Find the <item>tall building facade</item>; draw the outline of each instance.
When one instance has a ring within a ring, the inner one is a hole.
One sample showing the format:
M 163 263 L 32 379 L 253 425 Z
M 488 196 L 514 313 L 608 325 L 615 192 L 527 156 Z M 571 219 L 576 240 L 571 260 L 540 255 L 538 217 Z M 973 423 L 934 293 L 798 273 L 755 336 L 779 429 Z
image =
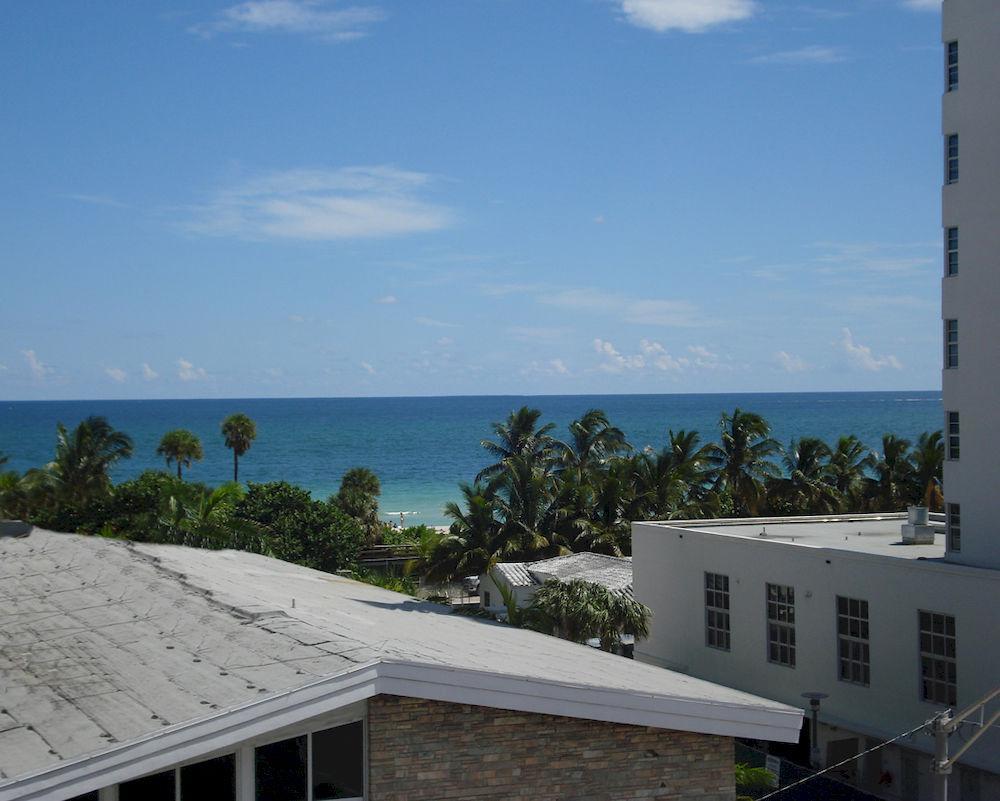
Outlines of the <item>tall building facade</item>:
M 942 116 L 943 152 L 943 268 L 942 289 L 944 370 L 942 381 L 945 412 L 946 459 L 944 470 L 944 488 L 948 520 L 947 559 L 952 562 L 1000 569 L 1000 427 L 996 418 L 1000 407 L 1000 3 L 995 0 L 943 0 L 944 62 Z

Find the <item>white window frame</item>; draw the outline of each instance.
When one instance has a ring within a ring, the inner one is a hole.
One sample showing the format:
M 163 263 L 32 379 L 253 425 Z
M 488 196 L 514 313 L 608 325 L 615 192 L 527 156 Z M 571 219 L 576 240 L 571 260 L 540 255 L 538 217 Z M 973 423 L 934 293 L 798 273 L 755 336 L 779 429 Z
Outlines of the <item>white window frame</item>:
M 949 410 L 946 414 L 947 459 L 950 461 L 958 461 L 960 458 L 960 413 L 955 410 Z
M 956 39 L 945 44 L 945 92 L 948 93 L 957 90 L 959 85 L 959 44 Z
M 795 670 L 797 663 L 797 645 L 795 615 L 794 586 L 767 582 L 765 588 L 766 655 L 768 663 Z M 783 629 L 790 632 L 788 643 L 782 644 L 779 637 L 775 642 L 779 650 L 777 659 L 771 659 L 771 630 L 772 624 L 779 631 Z M 791 613 L 784 621 L 777 617 L 773 619 L 770 614 L 770 606 L 773 602 L 776 606 L 776 612 L 778 607 L 782 607 Z M 780 591 L 784 591 L 785 601 L 777 600 L 771 601 L 770 587 L 775 587 Z M 789 651 L 789 661 L 781 661 L 780 652 L 781 647 L 787 647 Z
M 961 552 L 961 514 L 960 503 L 946 503 L 946 523 L 947 545 L 949 551 Z M 956 548 L 956 540 L 958 544 Z
M 839 681 L 861 687 L 869 687 L 871 683 L 871 671 L 870 610 L 870 604 L 867 599 L 856 598 L 848 596 L 836 595 L 835 600 L 835 607 L 837 630 L 837 675 Z M 860 681 L 843 677 L 841 669 L 841 661 L 860 665 L 862 675 Z M 840 652 L 842 642 L 859 645 L 862 652 L 860 660 L 849 656 L 845 659 Z M 840 623 L 842 618 L 849 622 L 854 620 L 858 621 L 858 635 L 851 634 L 849 628 L 846 634 L 841 632 Z M 846 601 L 848 613 L 842 614 L 840 610 L 840 600 Z M 858 605 L 858 615 L 852 614 L 850 609 L 852 602 Z M 867 636 L 861 628 L 862 622 L 867 629 Z M 866 648 L 868 653 L 867 660 L 864 655 Z
M 958 369 L 960 363 L 959 354 L 959 328 L 957 319 L 946 319 L 944 322 L 944 343 L 945 347 L 944 358 L 944 363 L 945 369 Z
M 705 642 L 707 647 L 726 652 L 731 651 L 731 599 L 730 580 L 728 575 L 724 574 L 705 571 L 704 576 L 705 632 Z M 709 587 L 709 577 L 713 578 L 713 583 L 719 579 L 723 579 L 725 583 L 725 588 Z M 724 638 L 724 645 L 710 643 L 710 632 L 715 632 L 716 638 Z M 726 604 L 722 607 L 713 602 L 715 595 L 723 596 Z M 719 615 L 724 616 L 725 626 L 718 625 Z M 711 624 L 710 618 L 712 613 L 715 613 L 716 626 Z
M 949 226 L 945 228 L 945 277 L 953 277 L 959 274 L 959 226 Z
M 923 609 L 918 609 L 918 649 L 919 653 L 918 672 L 918 689 L 919 697 L 922 702 L 938 706 L 950 707 L 957 704 L 957 620 L 954 615 L 946 613 Z M 924 691 L 923 663 L 925 658 L 947 665 L 954 665 L 955 679 L 954 683 L 946 680 L 943 684 L 953 690 L 953 696 L 942 701 L 935 698 L 926 698 Z M 949 638 L 954 641 L 954 657 L 934 653 L 933 648 L 929 651 L 925 651 L 921 642 L 922 636 L 925 632 L 932 637 L 943 637 L 946 642 Z M 933 630 L 933 621 L 935 617 L 943 618 L 945 630 L 943 634 L 936 634 Z M 922 626 L 921 615 L 929 615 L 931 620 L 931 630 L 925 630 Z M 947 632 L 947 622 L 950 618 L 953 630 L 951 636 Z
M 958 182 L 960 177 L 960 166 L 959 162 L 960 148 L 959 133 L 950 133 L 945 136 L 945 182 L 947 186 Z

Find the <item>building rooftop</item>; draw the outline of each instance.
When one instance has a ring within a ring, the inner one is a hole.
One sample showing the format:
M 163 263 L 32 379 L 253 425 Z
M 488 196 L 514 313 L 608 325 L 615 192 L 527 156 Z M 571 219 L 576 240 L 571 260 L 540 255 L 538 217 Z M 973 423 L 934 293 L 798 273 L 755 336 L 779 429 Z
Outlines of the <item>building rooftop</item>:
M 494 569 L 513 587 L 525 587 L 542 584 L 549 579 L 557 579 L 563 581 L 582 580 L 601 585 L 611 589 L 631 593 L 632 581 L 632 557 L 617 557 L 587 552 L 582 552 L 533 562 L 509 562 L 495 564 Z
M 27 537 L 0 537 L 0 605 L 5 611 L 0 634 L 0 799 L 37 797 L 23 789 L 31 777 L 78 776 L 92 764 L 106 765 L 152 749 L 151 740 L 176 743 L 236 729 L 228 720 L 272 713 L 314 715 L 341 704 L 384 693 L 688 731 L 795 741 L 802 711 L 711 683 L 529 631 L 454 613 L 447 607 L 420 601 L 376 587 L 255 554 L 136 543 L 35 530 Z M 66 778 L 64 798 L 86 785 Z
M 934 544 L 907 544 L 902 541 L 901 528 L 907 519 L 906 514 L 885 514 L 881 515 L 847 515 L 822 517 L 768 518 L 676 521 L 657 522 L 652 525 L 675 529 L 680 528 L 728 536 L 734 536 L 766 542 L 790 544 L 807 547 L 832 549 L 906 559 L 943 560 L 945 552 L 945 536 L 943 530 L 936 530 Z

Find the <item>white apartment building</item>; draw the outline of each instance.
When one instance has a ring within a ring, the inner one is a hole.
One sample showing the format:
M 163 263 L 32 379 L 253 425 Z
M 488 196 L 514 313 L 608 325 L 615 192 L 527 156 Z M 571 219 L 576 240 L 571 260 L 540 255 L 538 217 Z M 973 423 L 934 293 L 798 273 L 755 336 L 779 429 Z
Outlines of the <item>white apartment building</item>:
M 944 472 L 945 516 L 923 530 L 923 542 L 903 542 L 904 515 L 635 523 L 633 527 L 634 595 L 653 610 L 651 638 L 636 645 L 636 658 L 791 704 L 809 705 L 803 694 L 820 693 L 819 729 L 813 752 L 821 765 L 831 765 L 914 728 L 944 709 L 963 709 L 1000 684 L 1000 428 L 994 418 L 1000 402 L 1000 81 L 1000 0 L 943 0 L 943 387 L 946 458 Z M 918 731 L 839 770 L 840 777 L 884 798 L 919 801 L 935 797 L 931 763 L 934 739 Z M 1000 730 L 994 727 L 963 755 L 949 782 L 949 801 L 1000 800 Z M 976 729 L 967 723 L 950 738 L 955 753 Z

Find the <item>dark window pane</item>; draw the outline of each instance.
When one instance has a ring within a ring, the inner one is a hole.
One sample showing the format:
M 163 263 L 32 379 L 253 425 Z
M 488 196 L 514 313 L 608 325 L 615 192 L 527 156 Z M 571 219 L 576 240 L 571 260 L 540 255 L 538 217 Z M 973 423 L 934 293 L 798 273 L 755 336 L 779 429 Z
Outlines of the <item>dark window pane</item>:
M 307 782 L 306 774 L 307 766 L 307 737 L 302 736 L 255 748 L 255 775 L 256 801 L 301 801 L 306 798 Z
M 99 801 L 99 791 L 95 791 L 77 796 L 68 801 Z
M 360 721 L 313 734 L 313 801 L 325 801 L 335 799 L 362 797 L 364 788 L 364 744 L 363 725 Z
M 173 769 L 120 784 L 118 788 L 118 801 L 175 801 L 175 773 Z
M 235 756 L 231 754 L 180 768 L 181 796 L 182 801 L 235 801 L 236 796 L 235 783 Z

